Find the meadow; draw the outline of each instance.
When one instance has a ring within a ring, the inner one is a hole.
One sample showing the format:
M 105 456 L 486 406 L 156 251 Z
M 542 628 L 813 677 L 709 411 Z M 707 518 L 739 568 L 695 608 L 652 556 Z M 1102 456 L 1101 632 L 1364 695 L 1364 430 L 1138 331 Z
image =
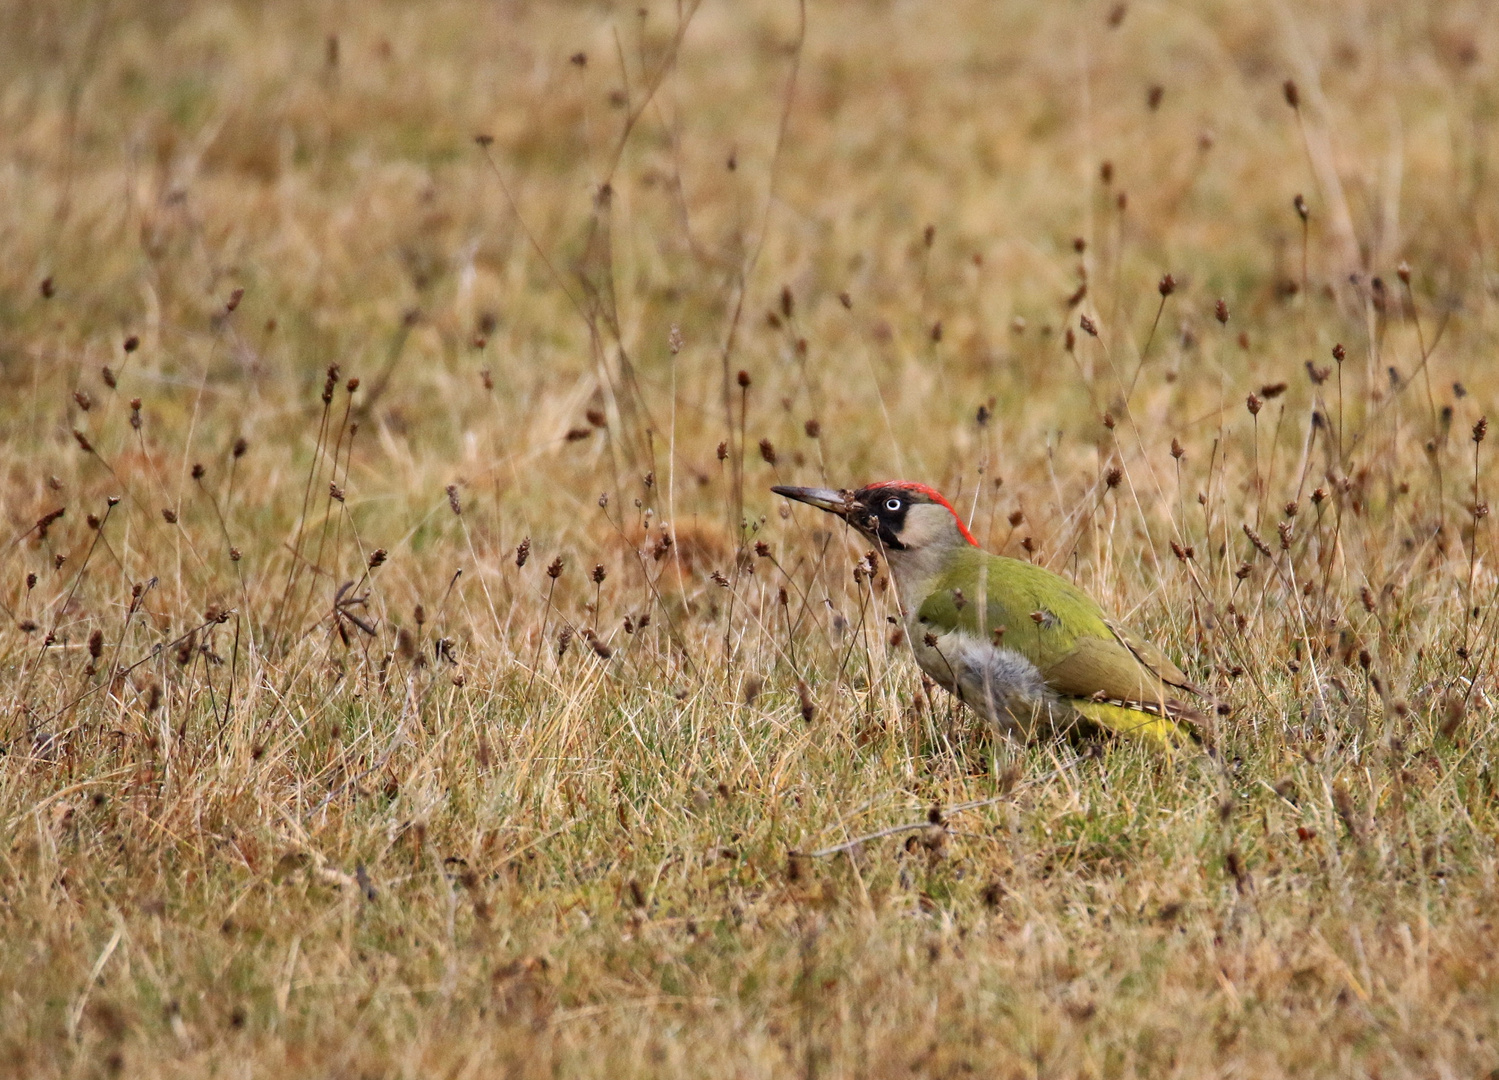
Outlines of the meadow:
M 0 6 L 0 1071 L 13 1076 L 890 1077 L 1484 1076 L 1499 1066 L 1494 676 L 1499 595 L 1489 414 L 1499 393 L 1499 25 L 1482 0 L 859 2 L 49 2 Z M 837 521 L 771 495 L 772 483 L 852 485 L 890 477 L 939 486 L 986 546 L 1063 572 L 1161 645 L 1210 693 L 1199 744 L 1171 756 L 1131 742 L 1003 743 L 915 669 L 883 567 Z

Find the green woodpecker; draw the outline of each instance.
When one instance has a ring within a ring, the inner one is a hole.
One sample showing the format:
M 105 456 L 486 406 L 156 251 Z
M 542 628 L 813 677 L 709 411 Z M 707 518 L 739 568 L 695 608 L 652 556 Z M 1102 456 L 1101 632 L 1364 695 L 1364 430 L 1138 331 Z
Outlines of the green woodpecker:
M 1161 650 L 1108 617 L 1095 601 L 1066 579 L 1035 564 L 984 552 L 949 503 L 934 489 L 915 483 L 883 481 L 854 491 L 778 486 L 772 491 L 841 517 L 881 549 L 893 579 L 913 653 L 922 671 L 986 718 L 1001 733 L 1023 740 L 1076 728 L 1095 728 L 1174 746 L 1192 734 L 1198 715 L 1180 701 L 1180 692 L 1201 693 Z

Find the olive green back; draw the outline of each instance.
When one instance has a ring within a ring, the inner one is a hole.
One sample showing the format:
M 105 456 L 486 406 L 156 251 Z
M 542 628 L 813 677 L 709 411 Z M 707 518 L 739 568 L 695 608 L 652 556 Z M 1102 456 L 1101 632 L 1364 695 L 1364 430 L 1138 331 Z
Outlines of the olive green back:
M 1069 581 L 1051 571 L 1029 563 L 970 548 L 956 554 L 920 607 L 917 618 L 935 633 L 964 632 L 1018 652 L 1034 663 L 1050 687 L 1063 698 L 1099 698 L 1163 705 L 1171 695 L 1170 685 L 1191 689 L 1185 676 L 1161 651 L 1128 630 L 1111 623 L 1097 603 Z

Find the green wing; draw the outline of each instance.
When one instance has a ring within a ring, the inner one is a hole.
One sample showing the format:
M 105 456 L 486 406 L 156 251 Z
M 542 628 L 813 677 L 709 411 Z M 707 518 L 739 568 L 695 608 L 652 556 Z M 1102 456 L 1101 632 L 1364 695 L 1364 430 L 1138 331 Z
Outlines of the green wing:
M 1164 716 L 1148 717 L 1139 710 L 1104 702 L 1135 703 L 1162 714 L 1186 714 L 1176 697 L 1176 689 L 1197 692 L 1182 671 L 1158 648 L 1126 628 L 1110 622 L 1097 603 L 1066 579 L 1034 564 L 973 550 L 963 552 L 940 578 L 918 612 L 918 620 L 938 633 L 961 630 L 1018 652 L 1034 663 L 1050 687 L 1089 719 L 1114 731 L 1130 726 L 1176 725 Z

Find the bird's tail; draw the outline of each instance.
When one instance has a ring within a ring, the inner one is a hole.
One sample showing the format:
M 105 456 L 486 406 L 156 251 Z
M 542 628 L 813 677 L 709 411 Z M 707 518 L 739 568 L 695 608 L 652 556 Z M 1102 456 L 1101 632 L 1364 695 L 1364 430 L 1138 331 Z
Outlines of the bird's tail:
M 1142 739 L 1168 750 L 1178 749 L 1192 744 L 1198 739 L 1197 726 L 1194 722 L 1195 714 L 1184 708 L 1172 709 L 1169 702 L 1166 711 L 1141 708 L 1109 701 L 1074 700 L 1070 703 L 1083 722 L 1083 727 L 1092 727 L 1113 735 Z

